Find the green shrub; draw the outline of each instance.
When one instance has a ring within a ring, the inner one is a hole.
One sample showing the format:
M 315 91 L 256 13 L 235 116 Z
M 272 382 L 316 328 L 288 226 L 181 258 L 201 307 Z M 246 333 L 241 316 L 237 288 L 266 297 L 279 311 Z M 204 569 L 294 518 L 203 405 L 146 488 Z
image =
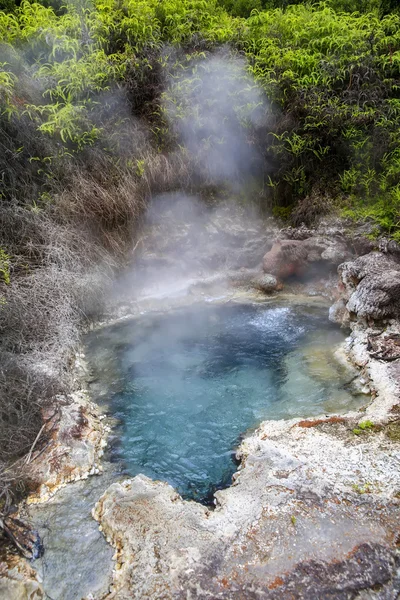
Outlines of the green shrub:
M 9 284 L 10 282 L 10 258 L 8 254 L 1 248 L 0 249 L 0 277 L 3 279 L 4 283 Z
M 220 4 L 228 11 L 234 16 L 243 17 L 249 17 L 253 10 L 257 10 L 259 11 L 265 8 L 265 3 L 261 0 L 221 0 Z

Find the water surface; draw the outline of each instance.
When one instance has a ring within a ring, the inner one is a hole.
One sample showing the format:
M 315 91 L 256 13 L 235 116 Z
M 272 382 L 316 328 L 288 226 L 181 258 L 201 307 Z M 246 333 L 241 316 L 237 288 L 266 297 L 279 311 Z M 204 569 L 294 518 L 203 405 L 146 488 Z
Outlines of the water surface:
M 234 454 L 242 435 L 264 420 L 307 416 L 346 410 L 356 402 L 347 385 L 352 376 L 335 361 L 333 351 L 344 338 L 343 333 L 328 322 L 326 309 L 228 303 L 223 305 L 203 304 L 162 314 L 150 314 L 125 321 L 89 334 L 87 345 L 88 356 L 94 375 L 93 392 L 97 400 L 106 399 L 119 424 L 112 458 L 121 462 L 126 473 L 133 475 L 140 473 L 169 482 L 186 498 L 209 502 L 215 490 L 229 485 L 236 469 Z

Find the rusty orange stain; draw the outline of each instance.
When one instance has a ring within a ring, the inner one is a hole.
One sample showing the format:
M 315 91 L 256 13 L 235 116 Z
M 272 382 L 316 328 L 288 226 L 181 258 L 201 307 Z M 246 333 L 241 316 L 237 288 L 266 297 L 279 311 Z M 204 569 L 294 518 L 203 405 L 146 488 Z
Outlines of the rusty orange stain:
M 299 427 L 305 428 L 309 428 L 314 427 L 321 424 L 330 423 L 342 423 L 346 421 L 346 418 L 334 416 L 326 419 L 309 420 L 305 420 L 301 421 L 296 425 Z
M 271 583 L 268 587 L 268 589 L 276 589 L 276 588 L 281 586 L 284 584 L 284 580 L 281 577 L 277 576 Z

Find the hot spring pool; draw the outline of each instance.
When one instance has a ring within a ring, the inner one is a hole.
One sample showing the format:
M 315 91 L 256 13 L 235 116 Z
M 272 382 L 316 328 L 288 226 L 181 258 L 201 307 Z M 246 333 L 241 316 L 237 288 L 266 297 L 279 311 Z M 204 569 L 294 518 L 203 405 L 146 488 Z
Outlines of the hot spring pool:
M 124 472 L 133 475 L 143 473 L 151 478 L 167 481 L 177 489 L 184 498 L 209 503 L 215 490 L 229 485 L 236 468 L 234 453 L 244 433 L 264 420 L 316 415 L 347 410 L 359 403 L 348 388 L 349 381 L 355 376 L 335 360 L 333 352 L 345 335 L 328 322 L 326 308 L 259 305 L 205 303 L 163 314 L 150 314 L 124 321 L 91 333 L 87 340 L 87 354 L 93 375 L 92 390 L 96 401 L 105 403 L 118 422 L 116 442 L 112 446 L 112 458 L 121 462 Z

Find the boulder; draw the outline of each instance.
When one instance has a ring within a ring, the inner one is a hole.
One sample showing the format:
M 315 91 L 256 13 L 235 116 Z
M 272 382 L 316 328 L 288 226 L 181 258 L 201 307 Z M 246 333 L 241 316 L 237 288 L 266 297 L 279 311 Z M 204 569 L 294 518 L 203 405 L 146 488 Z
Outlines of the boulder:
M 339 266 L 338 271 L 342 281 L 343 293 L 347 311 L 359 318 L 378 320 L 400 317 L 400 262 L 390 255 L 386 255 L 379 252 L 373 252 L 366 255 L 359 257 L 353 261 L 347 262 Z M 334 307 L 331 308 L 332 314 L 335 312 Z
M 329 321 L 339 324 L 343 327 L 348 327 L 350 323 L 350 314 L 347 308 L 346 303 L 343 299 L 340 299 L 331 306 L 329 310 Z
M 282 287 L 279 283 L 276 277 L 270 274 L 263 274 L 251 280 L 251 286 L 267 294 L 276 291 Z
M 330 266 L 336 266 L 350 257 L 350 253 L 346 246 L 341 240 L 332 239 L 315 236 L 304 239 L 293 239 L 277 240 L 273 245 L 270 251 L 266 253 L 263 259 L 263 266 L 264 272 L 274 275 L 281 279 L 286 279 L 291 276 L 302 276 L 306 274 L 312 264 L 319 263 L 324 263 Z
M 350 313 L 354 313 L 359 317 L 365 317 L 378 320 L 386 318 L 394 318 L 400 316 L 400 271 L 394 270 L 390 270 L 385 272 L 364 277 L 357 287 L 355 291 L 351 296 L 347 305 L 347 308 Z
M 303 273 L 307 259 L 307 250 L 304 242 L 300 240 L 278 240 L 273 245 L 270 251 L 266 253 L 263 259 L 263 268 L 264 272 L 274 275 L 282 280 L 294 275 L 298 276 Z

